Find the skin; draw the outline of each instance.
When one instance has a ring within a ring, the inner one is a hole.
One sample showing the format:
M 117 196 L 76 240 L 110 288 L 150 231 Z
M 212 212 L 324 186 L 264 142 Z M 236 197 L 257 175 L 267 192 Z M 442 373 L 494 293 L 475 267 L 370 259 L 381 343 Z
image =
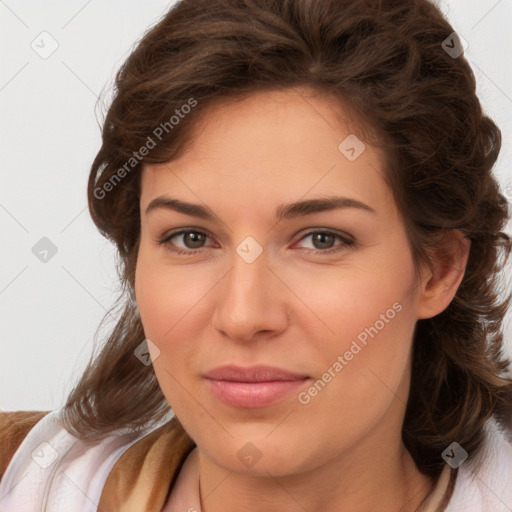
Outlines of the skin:
M 403 223 L 392 195 L 383 178 L 382 155 L 370 143 L 355 161 L 349 161 L 337 146 L 357 128 L 340 111 L 334 99 L 298 89 L 256 93 L 240 101 L 220 103 L 210 108 L 200 123 L 188 151 L 172 162 L 144 166 L 141 187 L 141 237 L 135 283 L 137 301 L 146 336 L 160 351 L 152 350 L 154 368 L 163 393 L 197 447 L 203 512 L 328 510 L 381 511 L 413 511 L 429 492 L 434 482 L 420 473 L 400 437 L 410 384 L 412 338 L 416 320 L 436 315 L 449 305 L 463 276 L 470 244 L 456 231 L 448 237 L 443 255 L 417 277 Z M 300 391 L 308 390 L 349 348 L 360 333 L 374 324 L 397 302 L 401 309 L 308 404 L 300 403 L 295 391 L 271 406 L 248 410 L 227 405 L 215 398 L 201 374 L 223 364 L 268 364 L 311 376 Z M 281 204 L 335 193 L 360 201 L 374 209 L 374 213 L 355 208 L 343 208 L 276 222 L 272 212 Z M 219 216 L 216 221 L 204 220 L 163 208 L 144 212 L 152 199 L 165 194 L 186 201 L 209 206 Z M 250 264 L 235 251 L 248 235 L 254 238 L 264 251 Z M 164 246 L 157 242 L 180 227 L 206 233 L 202 246 L 179 234 Z M 236 455 L 249 442 L 256 446 L 262 458 L 249 468 Z M 319 228 L 356 239 L 349 246 L 336 237 L 319 243 L 308 233 Z M 191 255 L 177 255 L 170 247 L 197 252 Z M 342 250 L 327 255 L 321 252 L 337 245 Z

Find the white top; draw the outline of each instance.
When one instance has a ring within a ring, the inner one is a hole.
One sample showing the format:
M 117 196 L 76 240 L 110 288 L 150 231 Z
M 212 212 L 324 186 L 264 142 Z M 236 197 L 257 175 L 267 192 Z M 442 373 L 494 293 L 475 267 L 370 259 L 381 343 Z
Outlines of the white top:
M 101 441 L 89 443 L 80 440 L 65 430 L 59 419 L 60 410 L 56 409 L 45 415 L 29 432 L 15 453 L 0 482 L 0 512 L 7 512 L 96 512 L 103 488 L 109 474 L 115 463 L 127 449 L 137 441 L 170 419 L 167 418 L 159 424 L 138 434 L 126 429 L 120 430 Z
M 458 512 L 462 511 L 471 512 L 512 512 L 512 445 L 498 428 L 494 420 L 486 422 L 486 440 L 482 456 L 483 462 L 478 473 L 474 474 L 472 466 L 464 463 L 460 466 L 453 494 L 445 512 Z
M 156 425 L 137 434 L 130 433 L 127 429 L 118 431 L 100 442 L 88 443 L 81 441 L 66 431 L 59 420 L 59 409 L 47 414 L 32 428 L 19 447 L 0 482 L 0 512 L 68 512 L 72 510 L 83 512 L 96 512 L 103 488 L 111 469 L 124 452 L 137 441 L 171 419 L 166 418 Z M 512 512 L 512 446 L 498 429 L 494 421 L 488 421 L 486 425 L 486 440 L 484 448 L 482 466 L 476 475 L 470 462 L 460 465 L 453 494 L 445 512 Z M 186 474 L 195 474 L 197 470 L 197 453 L 193 449 L 184 465 L 171 495 L 171 501 L 164 507 L 165 512 L 181 509 L 178 504 L 186 494 L 189 507 L 192 494 L 195 509 L 200 512 L 199 486 L 194 478 L 185 478 Z M 169 506 L 174 502 L 179 508 Z

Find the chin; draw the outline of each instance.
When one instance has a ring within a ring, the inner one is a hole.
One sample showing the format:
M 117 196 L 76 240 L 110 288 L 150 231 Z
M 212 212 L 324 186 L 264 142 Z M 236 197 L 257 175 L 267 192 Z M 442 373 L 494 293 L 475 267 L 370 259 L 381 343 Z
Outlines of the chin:
M 270 426 L 266 425 L 242 425 L 228 430 L 232 436 L 225 433 L 217 439 L 207 438 L 203 444 L 199 438 L 196 442 L 201 452 L 218 465 L 229 471 L 255 476 L 268 476 L 269 472 L 273 476 L 282 476 L 301 471 L 301 466 L 308 467 L 307 456 L 304 450 L 304 443 L 297 439 L 284 429 L 278 434 L 274 432 L 269 434 L 277 425 Z

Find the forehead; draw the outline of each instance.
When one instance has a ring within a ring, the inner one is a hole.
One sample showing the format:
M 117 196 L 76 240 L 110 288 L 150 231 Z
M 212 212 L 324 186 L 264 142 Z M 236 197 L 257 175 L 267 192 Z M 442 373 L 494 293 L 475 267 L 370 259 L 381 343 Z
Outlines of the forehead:
M 243 98 L 218 102 L 206 109 L 195 124 L 187 150 L 178 158 L 163 164 L 143 165 L 141 203 L 146 205 L 156 195 L 178 191 L 197 203 L 199 198 L 220 194 L 223 200 L 245 206 L 287 200 L 293 201 L 308 194 L 314 196 L 335 193 L 343 193 L 367 203 L 380 204 L 389 193 L 383 179 L 382 156 L 377 149 L 365 142 L 352 115 L 345 112 L 336 99 L 323 96 L 313 96 L 297 90 L 259 92 Z

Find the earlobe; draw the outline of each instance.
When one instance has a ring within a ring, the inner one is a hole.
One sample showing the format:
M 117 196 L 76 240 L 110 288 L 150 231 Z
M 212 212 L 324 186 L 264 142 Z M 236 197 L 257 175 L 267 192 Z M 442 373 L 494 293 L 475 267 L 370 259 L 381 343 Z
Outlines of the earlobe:
M 455 295 L 464 275 L 470 251 L 471 241 L 464 237 L 463 233 L 457 230 L 448 230 L 440 246 L 435 251 L 430 271 L 423 275 L 421 283 L 421 291 L 418 306 L 418 319 L 432 318 L 446 309 Z

